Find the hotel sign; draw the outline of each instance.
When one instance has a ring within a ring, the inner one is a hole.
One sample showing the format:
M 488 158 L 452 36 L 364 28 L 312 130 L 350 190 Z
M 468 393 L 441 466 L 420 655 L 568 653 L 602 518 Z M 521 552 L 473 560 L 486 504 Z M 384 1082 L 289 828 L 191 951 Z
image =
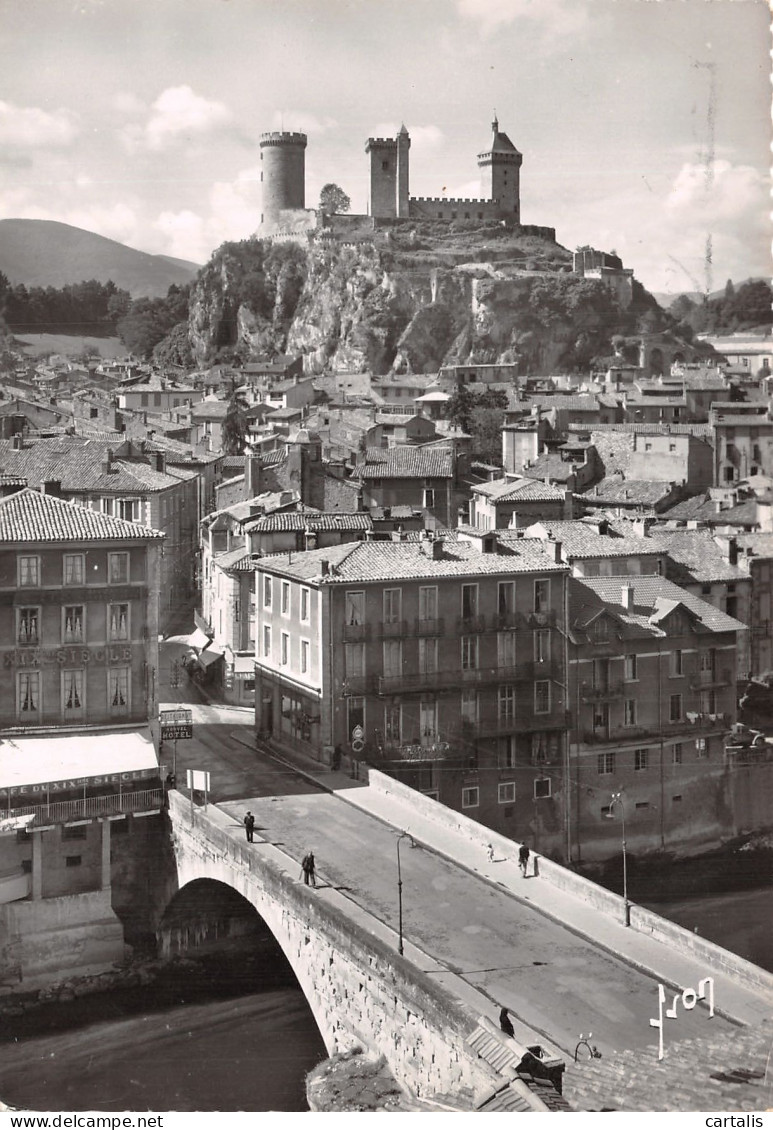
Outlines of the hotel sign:
M 69 646 L 58 648 L 19 648 L 3 653 L 2 664 L 5 668 L 17 667 L 30 668 L 39 668 L 44 666 L 87 665 L 91 663 L 98 665 L 128 663 L 132 660 L 132 647 L 125 645 L 113 645 L 104 647 Z

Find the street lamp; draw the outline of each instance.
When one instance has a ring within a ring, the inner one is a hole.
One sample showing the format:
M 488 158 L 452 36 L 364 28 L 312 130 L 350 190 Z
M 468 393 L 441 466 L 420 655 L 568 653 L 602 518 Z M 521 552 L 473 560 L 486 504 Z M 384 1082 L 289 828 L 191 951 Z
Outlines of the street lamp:
M 403 935 L 402 887 L 400 848 L 400 843 L 403 838 L 409 838 L 411 848 L 416 846 L 412 836 L 408 833 L 404 831 L 398 836 L 396 844 L 398 886 L 398 905 L 399 921 L 398 944 L 398 951 L 401 956 L 404 952 Z
M 613 810 L 615 803 L 620 805 L 622 828 L 622 853 L 623 875 L 624 921 L 626 927 L 630 927 L 630 905 L 628 895 L 627 872 L 627 850 L 625 826 L 625 807 L 622 792 L 612 793 L 612 798 L 609 806 L 609 810 L 606 815 L 609 819 L 614 819 L 614 814 Z

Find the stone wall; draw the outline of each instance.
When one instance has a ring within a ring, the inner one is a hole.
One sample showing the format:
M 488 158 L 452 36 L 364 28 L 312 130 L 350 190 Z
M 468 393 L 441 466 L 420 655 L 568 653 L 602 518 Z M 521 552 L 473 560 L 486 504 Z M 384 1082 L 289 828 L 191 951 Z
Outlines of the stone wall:
M 371 918 L 351 905 L 346 912 L 296 882 L 296 865 L 270 844 L 248 851 L 245 843 L 232 837 L 233 820 L 217 808 L 196 809 L 192 826 L 187 799 L 172 791 L 169 802 L 180 887 L 200 878 L 214 879 L 239 891 L 255 908 L 274 935 L 293 968 L 330 1055 L 346 1052 L 359 1045 L 375 1055 L 383 1055 L 395 1075 L 419 1097 L 441 1092 L 466 1093 L 475 1101 L 501 1081 L 463 1042 L 478 1024 L 476 1015 L 398 952 L 394 945 L 369 928 Z

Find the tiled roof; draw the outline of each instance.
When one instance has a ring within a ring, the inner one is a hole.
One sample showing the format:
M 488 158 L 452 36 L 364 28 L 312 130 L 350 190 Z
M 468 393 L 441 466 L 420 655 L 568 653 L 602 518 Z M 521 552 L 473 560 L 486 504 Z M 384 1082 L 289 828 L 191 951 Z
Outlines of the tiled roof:
M 387 449 L 367 448 L 365 461 L 357 464 L 352 473 L 352 477 L 371 480 L 376 479 L 408 478 L 451 478 L 454 473 L 454 462 L 453 453 L 446 448 L 428 447 L 401 446 Z
M 671 564 L 667 568 L 667 577 L 679 584 L 715 581 L 732 581 L 745 579 L 749 575 L 736 565 L 731 565 L 723 555 L 720 547 L 713 539 L 710 533 L 698 530 L 687 530 L 667 531 L 658 529 L 651 531 L 648 540 L 663 548 L 667 553 Z
M 159 472 L 147 462 L 119 459 L 114 452 L 127 441 L 122 436 L 119 442 L 75 436 L 65 436 L 52 439 L 39 439 L 16 451 L 8 440 L 0 440 L 0 471 L 24 477 L 31 485 L 39 485 L 48 479 L 60 481 L 63 490 L 69 492 L 88 492 L 93 491 L 142 493 L 166 489 L 174 485 L 182 478 L 193 478 L 197 472 L 176 466 L 167 473 Z M 107 451 L 111 454 L 110 472 L 102 470 Z
M 769 1108 L 769 1058 L 773 1029 L 772 1021 L 764 1020 L 760 1025 L 735 1028 L 730 1038 L 725 1031 L 700 1039 L 685 1040 L 669 1045 L 664 1059 L 658 1060 L 656 1046 L 652 1045 L 605 1053 L 604 1057 L 575 1063 L 568 1057 L 563 1082 L 563 1093 L 575 1111 L 686 1112 L 709 1111 L 759 1112 Z
M 554 408 L 581 412 L 598 411 L 599 406 L 595 396 L 578 394 L 542 394 L 529 396 L 523 403 L 525 408 L 535 404 L 544 410 L 550 410 Z
M 286 448 L 283 447 L 276 450 L 261 454 L 260 459 L 262 464 L 267 466 L 280 464 L 288 459 Z
M 363 541 L 299 553 L 272 555 L 263 559 L 259 567 L 299 580 L 315 580 L 323 584 L 362 583 L 426 577 L 466 577 L 487 574 L 547 573 L 566 572 L 566 566 L 557 564 L 541 543 L 530 541 L 507 554 L 483 554 L 470 543 L 449 541 L 443 541 L 441 557 L 433 560 L 431 543 L 403 541 L 397 542 Z M 327 562 L 330 570 L 326 576 L 322 574 L 322 562 Z
M 366 531 L 374 528 L 370 515 L 362 512 L 347 513 L 329 512 L 310 513 L 306 512 L 287 512 L 271 514 L 256 518 L 246 526 L 250 533 L 262 533 L 288 531 L 302 531 L 307 529 L 313 532 L 324 531 Z
M 564 501 L 564 490 L 536 479 L 524 477 L 516 480 L 500 479 L 490 482 L 473 485 L 472 490 L 477 494 L 481 494 L 490 499 L 491 503 L 501 503 L 517 501 L 529 502 L 548 501 Z
M 683 434 L 690 434 L 711 439 L 714 430 L 710 424 L 681 424 L 677 423 L 663 424 L 653 422 L 595 423 L 588 425 L 570 422 L 567 429 L 571 432 L 586 432 L 590 431 L 592 435 L 597 432 L 632 432 L 640 434 L 674 435 Z
M 587 558 L 638 557 L 644 555 L 660 556 L 660 547 L 640 537 L 612 536 L 600 534 L 590 526 L 580 521 L 543 521 L 527 528 L 523 534 L 528 537 L 537 537 L 539 528 L 545 529 L 552 539 L 560 541 L 567 556 L 571 558 Z M 515 532 L 513 531 L 498 531 L 498 536 Z
M 657 576 L 626 575 L 598 578 L 570 578 L 570 627 L 581 627 L 589 622 L 605 607 L 611 609 L 621 624 L 623 637 L 645 635 L 662 636 L 666 634 L 651 618 L 662 618 L 667 602 L 682 603 L 705 629 L 714 632 L 746 631 L 746 626 L 695 595 L 688 592 L 671 581 Z M 623 585 L 632 585 L 634 592 L 632 609 L 625 609 L 622 603 L 622 589 Z
M 623 479 L 619 477 L 606 477 L 580 497 L 585 501 L 597 501 L 617 505 L 626 503 L 644 505 L 652 505 L 669 495 L 671 488 L 668 483 L 659 481 Z
M 255 560 L 248 549 L 243 546 L 216 555 L 214 559 L 216 565 L 223 570 L 254 570 L 255 566 Z
M 0 542 L 22 542 L 116 540 L 164 538 L 165 534 L 128 521 L 98 512 L 28 488 L 0 500 Z
M 525 477 L 537 480 L 548 478 L 561 482 L 565 482 L 576 474 L 577 466 L 568 460 L 563 460 L 558 453 L 544 452 L 522 469 L 522 473 Z
M 716 505 L 707 492 L 683 500 L 661 513 L 660 518 L 664 520 L 719 520 Z
M 193 420 L 224 420 L 229 406 L 228 401 L 222 400 L 204 400 L 196 403 L 191 406 L 191 416 Z
M 748 534 L 740 534 L 736 535 L 738 547 L 749 556 L 769 557 L 773 557 L 773 533 L 752 533 Z

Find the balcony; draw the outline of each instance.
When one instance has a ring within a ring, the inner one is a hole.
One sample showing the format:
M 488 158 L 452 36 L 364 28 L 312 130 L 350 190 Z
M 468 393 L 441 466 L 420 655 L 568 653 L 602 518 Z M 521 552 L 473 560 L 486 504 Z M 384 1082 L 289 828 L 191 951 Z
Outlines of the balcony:
M 369 639 L 369 625 L 364 623 L 351 623 L 344 625 L 343 637 L 345 642 L 359 642 Z
M 382 695 L 391 695 L 439 690 L 453 685 L 459 681 L 459 672 L 439 671 L 431 672 L 408 672 L 396 675 L 377 676 L 377 694 Z
M 444 617 L 431 619 L 415 619 L 414 626 L 415 635 L 421 637 L 443 636 L 444 632 Z
M 561 709 L 555 709 L 545 713 L 536 713 L 531 709 L 517 709 L 513 716 L 498 717 L 481 720 L 476 727 L 476 735 L 481 738 L 487 738 L 516 733 L 530 733 L 535 731 L 550 730 L 568 727 L 568 712 Z
M 379 627 L 379 633 L 382 638 L 403 638 L 406 634 L 406 620 L 391 620 L 389 621 L 381 621 Z
M 692 690 L 698 690 L 725 687 L 730 685 L 732 676 L 730 670 L 724 668 L 720 670 L 713 670 L 700 671 L 690 677 L 689 681 L 689 685 Z
M 525 619 L 518 612 L 511 610 L 512 611 L 500 612 L 493 617 L 492 627 L 494 631 L 505 630 L 511 630 L 525 626 Z
M 68 821 L 134 812 L 150 811 L 156 809 L 161 810 L 164 805 L 164 791 L 161 787 L 132 792 L 90 797 L 76 800 L 53 802 L 49 804 L 14 807 L 4 812 L 10 816 L 34 815 L 36 822 L 40 824 L 64 823 Z
M 591 682 L 583 682 L 580 687 L 580 696 L 583 703 L 593 703 L 607 701 L 619 700 L 623 698 L 625 694 L 625 688 L 622 681 L 614 681 L 602 686 L 595 685 Z
M 461 635 L 466 635 L 485 632 L 486 628 L 485 623 L 485 617 L 480 615 L 465 617 L 457 617 L 457 632 Z
M 376 683 L 376 678 L 372 675 L 352 675 L 347 677 L 342 681 L 341 688 L 341 695 L 344 697 L 366 695 L 364 694 L 373 693 Z
M 554 627 L 556 623 L 556 612 L 552 609 L 548 609 L 543 611 L 535 611 L 526 615 L 525 619 L 527 627 L 532 628 L 539 628 Z

